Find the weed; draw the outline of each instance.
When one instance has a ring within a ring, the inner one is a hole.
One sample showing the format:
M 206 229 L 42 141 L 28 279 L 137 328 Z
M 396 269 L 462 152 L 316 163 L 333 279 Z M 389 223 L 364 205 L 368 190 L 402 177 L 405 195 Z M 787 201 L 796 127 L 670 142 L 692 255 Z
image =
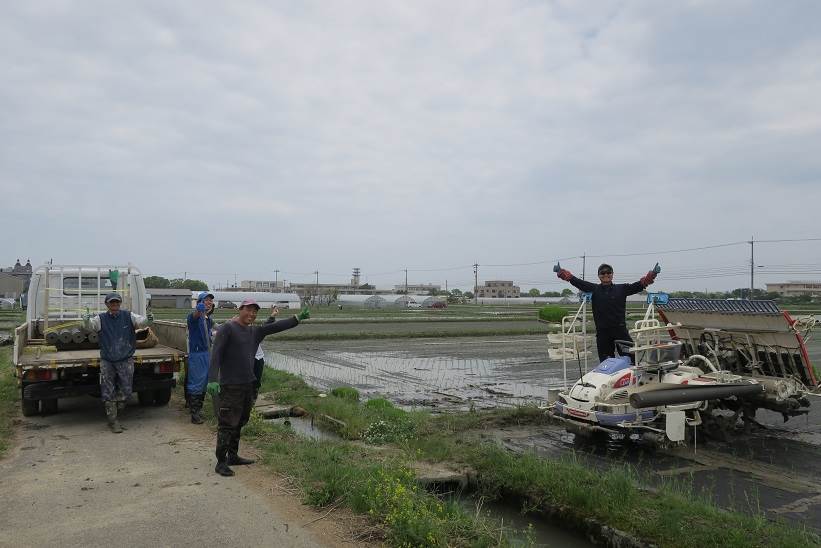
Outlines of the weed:
M 354 388 L 350 387 L 346 387 L 338 387 L 331 390 L 331 395 L 339 398 L 346 399 L 356 402 L 359 401 L 360 396 L 358 391 Z
M 12 419 L 16 416 L 20 393 L 16 381 L 13 368 L 11 362 L 11 352 L 9 348 L 4 348 L 0 350 L 0 457 L 2 457 L 9 446 L 12 433 Z

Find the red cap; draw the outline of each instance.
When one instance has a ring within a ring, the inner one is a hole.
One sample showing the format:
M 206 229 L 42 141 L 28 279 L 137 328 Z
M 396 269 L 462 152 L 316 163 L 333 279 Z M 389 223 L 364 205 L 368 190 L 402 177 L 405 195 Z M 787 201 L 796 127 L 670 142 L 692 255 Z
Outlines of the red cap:
M 246 299 L 241 302 L 239 309 L 245 306 L 256 306 L 258 310 L 259 309 L 261 308 L 257 302 L 253 299 Z

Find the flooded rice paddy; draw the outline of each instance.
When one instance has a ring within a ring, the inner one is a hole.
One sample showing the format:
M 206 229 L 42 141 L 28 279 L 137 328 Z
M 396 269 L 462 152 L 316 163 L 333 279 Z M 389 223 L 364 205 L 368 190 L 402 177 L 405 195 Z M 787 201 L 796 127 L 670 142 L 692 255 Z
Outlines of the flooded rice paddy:
M 508 337 L 501 336 L 424 339 L 386 339 L 338 341 L 277 341 L 275 336 L 267 339 L 263 346 L 269 366 L 295 373 L 320 390 L 329 390 L 338 386 L 355 386 L 365 398 L 385 397 L 407 408 L 426 409 L 438 412 L 528 404 L 546 404 L 551 392 L 564 386 L 563 361 L 549 359 L 547 337 L 539 335 Z M 590 441 L 566 432 L 562 426 L 553 424 L 502 428 L 482 433 L 484 437 L 495 439 L 513 451 L 533 451 L 548 458 L 573 458 L 595 468 L 629 465 L 648 483 L 659 485 L 674 483 L 708 496 L 724 507 L 751 513 L 783 518 L 821 531 L 821 398 L 814 398 L 809 415 L 784 422 L 780 414 L 760 410 L 756 418 L 765 427 L 727 441 L 699 440 L 697 446 L 666 450 L 654 449 L 629 440 L 615 439 Z M 572 383 L 594 363 L 572 360 L 567 360 L 567 380 Z M 808 344 L 812 363 L 821 363 L 821 338 Z

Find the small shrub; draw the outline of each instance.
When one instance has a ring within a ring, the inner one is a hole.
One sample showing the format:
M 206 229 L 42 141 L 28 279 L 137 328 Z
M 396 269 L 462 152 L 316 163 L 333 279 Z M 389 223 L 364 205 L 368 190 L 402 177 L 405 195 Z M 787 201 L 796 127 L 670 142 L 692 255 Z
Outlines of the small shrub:
M 558 306 L 549 305 L 542 307 L 539 311 L 539 319 L 550 322 L 560 322 L 569 312 L 563 308 Z
M 339 398 L 348 400 L 353 401 L 359 401 L 360 396 L 358 391 L 354 388 L 350 387 L 338 387 L 331 390 L 331 395 Z
M 393 409 L 394 405 L 388 400 L 383 398 L 375 398 L 367 401 L 364 404 L 366 408 L 374 410 L 378 410 Z

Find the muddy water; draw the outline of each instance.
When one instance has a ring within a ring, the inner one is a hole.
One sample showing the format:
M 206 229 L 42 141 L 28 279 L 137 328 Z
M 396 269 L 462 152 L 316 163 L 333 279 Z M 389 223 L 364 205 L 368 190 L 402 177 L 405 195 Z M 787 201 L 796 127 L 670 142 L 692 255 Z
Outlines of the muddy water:
M 488 517 L 498 523 L 500 528 L 504 530 L 514 547 L 563 548 L 580 548 L 596 546 L 581 535 L 570 532 L 549 523 L 540 517 L 524 515 L 516 505 L 510 502 L 490 502 L 483 499 L 470 496 L 455 495 L 450 499 L 455 501 L 467 511 L 473 514 L 479 513 Z
M 541 404 L 547 401 L 550 389 L 558 389 L 564 386 L 562 362 L 547 360 L 547 340 L 543 337 L 525 336 L 453 339 L 413 339 L 330 342 L 266 342 L 267 361 L 270 366 L 297 374 L 316 387 L 327 389 L 343 385 L 354 386 L 367 397 L 382 396 L 409 407 L 424 406 L 452 409 L 465 409 L 471 406 L 482 408 L 529 403 Z M 579 376 L 579 365 L 575 361 L 568 364 L 568 382 L 574 382 Z

